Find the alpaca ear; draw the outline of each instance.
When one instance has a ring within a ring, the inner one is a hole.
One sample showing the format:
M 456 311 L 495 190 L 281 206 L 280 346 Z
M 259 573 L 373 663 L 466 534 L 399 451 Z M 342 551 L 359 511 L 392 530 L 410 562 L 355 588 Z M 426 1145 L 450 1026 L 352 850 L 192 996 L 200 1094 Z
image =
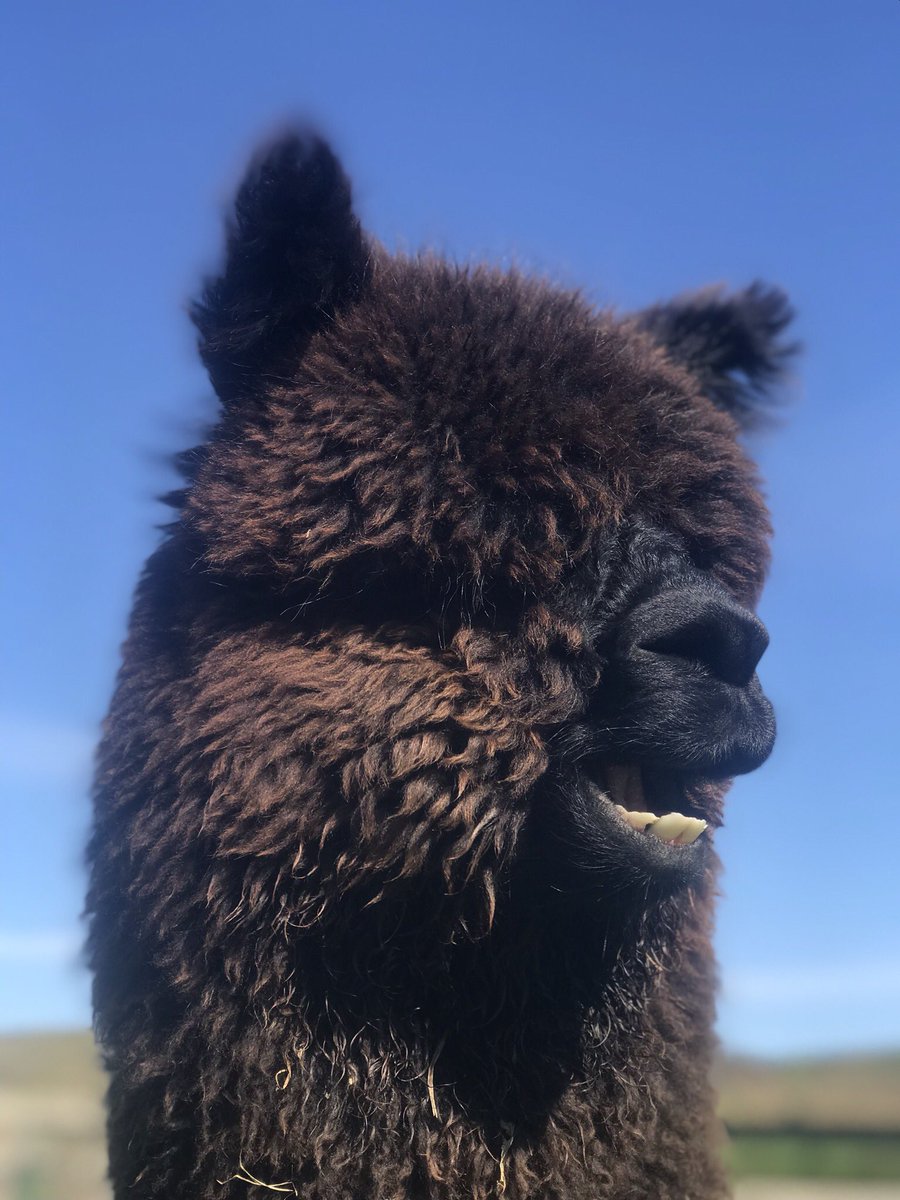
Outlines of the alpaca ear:
M 265 375 L 282 374 L 299 356 L 312 333 L 343 304 L 350 302 L 360 293 L 367 274 L 368 248 L 352 208 L 350 185 L 330 147 L 317 136 L 290 133 L 263 149 L 251 164 L 240 187 L 227 225 L 226 261 L 222 274 L 209 280 L 190 313 L 200 335 L 200 352 L 216 391 L 224 402 L 253 393 Z
M 704 289 L 636 313 L 637 324 L 665 348 L 672 358 L 688 368 L 699 380 L 704 393 L 722 410 L 731 413 L 745 430 L 758 424 L 790 356 L 797 350 L 797 344 L 783 341 L 782 335 L 794 316 L 786 296 L 780 289 L 757 282 L 741 292 L 727 294 L 718 288 Z

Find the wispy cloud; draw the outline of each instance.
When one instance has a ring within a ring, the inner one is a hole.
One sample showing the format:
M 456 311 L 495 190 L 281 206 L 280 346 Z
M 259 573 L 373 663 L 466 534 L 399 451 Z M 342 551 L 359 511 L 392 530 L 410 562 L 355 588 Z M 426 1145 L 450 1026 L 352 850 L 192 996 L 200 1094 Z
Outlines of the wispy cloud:
M 93 749 L 97 739 L 97 732 L 91 729 L 0 712 L 0 768 L 4 776 L 22 779 L 62 781 L 67 780 L 80 785 L 86 780 L 90 772 Z
M 726 974 L 723 980 L 723 995 L 726 1001 L 733 1004 L 779 1007 L 814 1005 L 854 1004 L 859 1002 L 896 1000 L 900 1007 L 900 962 L 876 961 L 860 961 L 810 965 L 785 969 L 770 968 L 739 970 Z
M 74 962 L 79 954 L 82 942 L 81 935 L 76 931 L 49 931 L 32 933 L 0 930 L 0 963 L 11 964 L 43 963 L 48 964 L 66 964 Z

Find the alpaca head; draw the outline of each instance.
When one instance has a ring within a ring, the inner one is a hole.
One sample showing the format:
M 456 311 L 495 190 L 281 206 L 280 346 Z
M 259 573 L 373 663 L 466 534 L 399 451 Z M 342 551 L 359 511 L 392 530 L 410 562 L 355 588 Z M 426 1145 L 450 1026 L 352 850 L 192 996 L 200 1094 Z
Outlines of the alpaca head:
M 195 689 L 185 724 L 203 754 L 207 788 L 203 825 L 213 863 L 245 860 L 248 880 L 268 870 L 286 921 L 298 930 L 327 929 L 403 899 L 404 911 L 443 913 L 450 939 L 492 927 L 517 872 L 535 899 L 576 904 L 581 915 L 645 911 L 703 880 L 727 778 L 762 764 L 773 744 L 774 720 L 755 673 L 768 636 L 752 610 L 766 570 L 768 522 L 753 468 L 739 444 L 787 350 L 779 339 L 790 315 L 781 293 L 757 285 L 735 295 L 709 290 L 631 316 L 595 311 L 578 295 L 511 273 L 390 255 L 361 233 L 342 170 L 322 141 L 290 135 L 261 155 L 240 189 L 229 230 L 226 264 L 194 308 L 203 357 L 222 404 L 221 419 L 205 446 L 187 455 L 177 531 L 196 581 L 191 632 Z

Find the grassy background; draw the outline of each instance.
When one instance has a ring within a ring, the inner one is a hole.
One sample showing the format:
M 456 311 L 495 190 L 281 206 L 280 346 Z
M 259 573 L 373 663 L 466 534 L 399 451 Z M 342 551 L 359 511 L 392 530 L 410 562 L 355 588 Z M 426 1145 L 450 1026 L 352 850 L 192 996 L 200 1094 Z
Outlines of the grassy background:
M 737 1180 L 748 1180 L 743 1196 L 802 1197 L 900 1196 L 900 1053 L 891 1056 L 771 1063 L 734 1059 L 722 1061 L 716 1072 L 721 1112 L 731 1133 L 725 1154 Z M 0 1038 L 0 1200 L 107 1200 L 102 1121 L 103 1082 L 89 1034 L 81 1032 Z M 757 1177 L 823 1181 L 819 1191 L 804 1183 L 754 1184 Z M 849 1181 L 882 1181 L 877 1193 L 852 1189 Z
M 897 1183 L 896 1196 L 900 1199 L 900 1054 L 873 1057 L 843 1058 L 773 1063 L 736 1059 L 724 1060 L 718 1067 L 715 1080 L 720 1094 L 720 1110 L 730 1132 L 725 1156 L 736 1179 L 760 1176 L 825 1180 L 890 1181 Z
M 109 1193 L 105 1183 L 105 1148 L 103 1142 L 102 1100 L 104 1085 L 89 1033 L 0 1038 L 0 1200 L 107 1200 Z

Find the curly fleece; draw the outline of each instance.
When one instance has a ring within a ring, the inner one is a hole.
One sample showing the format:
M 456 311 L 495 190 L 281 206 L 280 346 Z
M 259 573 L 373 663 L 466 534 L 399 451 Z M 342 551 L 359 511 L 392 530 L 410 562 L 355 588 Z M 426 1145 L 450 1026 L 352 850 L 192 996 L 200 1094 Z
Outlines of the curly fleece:
M 706 1200 L 725 1195 L 707 1074 L 713 1044 L 712 875 L 676 894 L 624 899 L 611 884 L 589 903 L 554 883 L 567 872 L 564 852 L 547 849 L 566 733 L 603 680 L 596 581 L 614 592 L 616 547 L 636 518 L 668 531 L 694 563 L 746 604 L 757 597 L 766 568 L 768 523 L 753 469 L 738 442 L 736 419 L 776 365 L 787 312 L 781 294 L 764 289 L 702 302 L 720 318 L 712 334 L 690 341 L 680 309 L 626 317 L 595 311 L 580 296 L 513 273 L 389 255 L 361 234 L 344 175 L 323 142 L 289 136 L 251 167 L 230 224 L 226 265 L 194 308 L 204 356 L 223 408 L 206 444 L 182 456 L 186 485 L 171 498 L 176 515 L 142 576 L 98 762 L 88 904 L 97 1034 L 108 1066 L 110 1171 L 117 1200 L 226 1200 L 279 1192 L 316 1200 L 656 1198 Z

